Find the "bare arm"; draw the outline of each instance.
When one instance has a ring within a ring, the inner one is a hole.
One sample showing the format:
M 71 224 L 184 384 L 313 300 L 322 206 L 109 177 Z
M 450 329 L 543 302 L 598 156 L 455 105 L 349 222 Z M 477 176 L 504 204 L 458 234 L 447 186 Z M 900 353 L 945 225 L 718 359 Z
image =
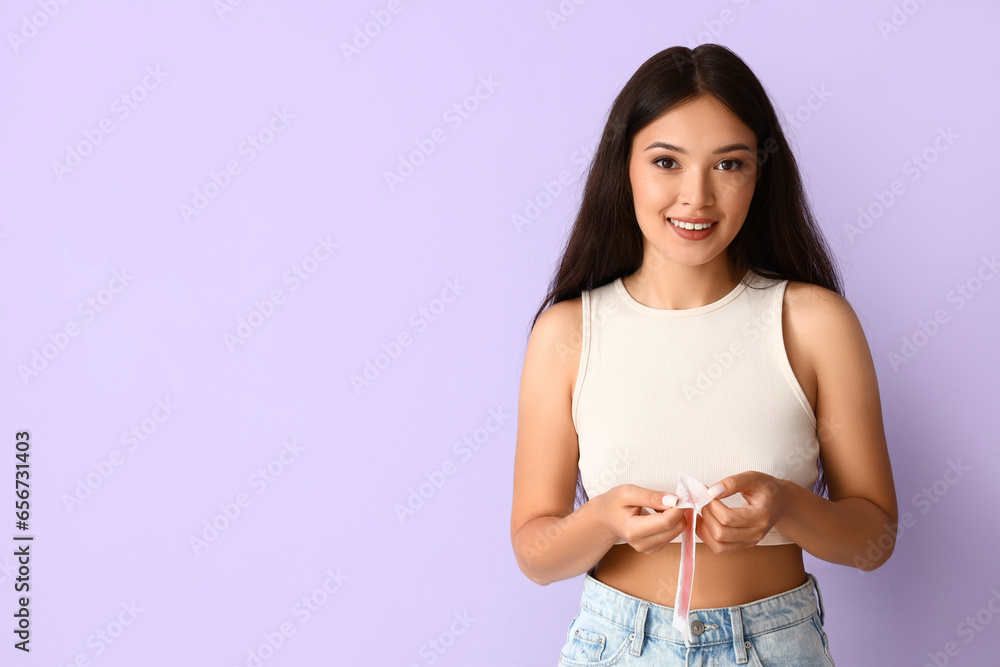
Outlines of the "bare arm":
M 784 511 L 775 525 L 785 535 L 815 557 L 831 562 L 872 570 L 882 565 L 893 552 L 898 515 L 897 503 L 885 436 L 876 373 L 865 335 L 857 316 L 847 301 L 830 291 L 799 283 L 791 301 L 798 338 L 808 347 L 817 382 L 817 417 L 822 461 L 828 482 L 829 501 L 783 479 Z
M 556 303 L 540 316 L 532 332 L 525 357 L 519 399 L 510 540 L 521 572 L 540 585 L 575 577 L 591 569 L 621 539 L 641 553 L 655 553 L 666 546 L 687 527 L 684 510 L 671 507 L 677 500 L 672 494 L 623 483 L 593 498 L 573 512 L 578 466 L 578 439 L 571 415 L 572 395 L 580 360 L 581 309 L 579 300 Z M 674 501 L 670 506 L 662 504 L 666 495 Z M 643 511 L 644 506 L 658 511 L 649 515 Z
M 715 500 L 706 506 L 697 534 L 717 553 L 727 553 L 755 546 L 773 526 L 816 558 L 865 570 L 876 569 L 890 557 L 895 541 L 897 514 L 896 498 L 884 434 L 875 371 L 864 333 L 853 310 L 844 299 L 832 291 L 798 282 L 794 292 L 788 295 L 788 307 L 783 315 L 788 343 L 806 356 L 817 386 L 816 407 L 820 455 L 828 481 L 829 501 L 789 480 L 776 478 L 758 471 L 745 471 L 719 481 L 727 489 L 721 498 L 741 491 L 746 502 L 743 508 L 729 508 Z
M 513 538 L 515 552 L 520 568 L 533 582 L 542 585 L 575 577 L 591 569 L 617 541 L 619 537 L 605 527 L 598 515 L 595 499 L 586 503 L 565 517 L 551 516 L 536 517 L 523 525 Z
M 577 478 L 578 442 L 571 414 L 572 392 L 580 357 L 581 305 L 579 300 L 556 303 L 540 315 L 531 333 L 525 356 L 519 395 L 511 522 L 511 538 L 515 556 L 520 568 L 529 579 L 541 585 L 577 576 L 592 568 L 619 538 L 601 522 L 596 500 L 592 500 L 572 511 Z

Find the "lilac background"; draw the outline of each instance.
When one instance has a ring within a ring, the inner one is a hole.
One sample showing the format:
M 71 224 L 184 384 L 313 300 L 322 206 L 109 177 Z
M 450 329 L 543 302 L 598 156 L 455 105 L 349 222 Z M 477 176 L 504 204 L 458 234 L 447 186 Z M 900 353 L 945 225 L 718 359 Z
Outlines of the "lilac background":
M 984 264 L 1000 247 L 995 208 L 998 2 L 631 2 L 288 2 L 246 0 L 226 12 L 210 0 L 151 3 L 16 1 L 3 4 L 0 250 L 3 307 L 0 433 L 0 541 L 13 545 L 14 432 L 31 431 L 31 654 L 13 650 L 14 546 L 0 547 L 0 663 L 32 665 L 252 665 L 263 644 L 264 665 L 554 665 L 579 602 L 582 577 L 539 588 L 517 570 L 509 535 L 517 395 L 527 329 L 553 271 L 582 190 L 581 159 L 589 156 L 614 97 L 641 62 L 667 46 L 715 41 L 733 48 L 758 74 L 782 114 L 817 214 L 843 270 L 847 295 L 865 327 L 877 368 L 900 508 L 913 516 L 888 563 L 871 574 L 806 557 L 823 588 L 832 653 L 841 665 L 994 664 L 1000 641 L 1000 537 L 997 527 L 996 344 L 1000 282 Z M 445 140 L 395 188 L 384 178 L 436 130 Z M 102 126 L 114 128 L 67 174 L 53 166 Z M 396 511 L 434 473 L 444 482 L 403 522 Z M 392 19 L 350 58 L 341 49 L 374 18 Z M 895 179 L 898 193 L 865 230 L 857 226 L 860 208 L 877 207 Z M 576 182 L 548 201 L 544 189 L 566 169 Z M 186 221 L 180 210 L 208 186 L 207 207 Z M 189 541 L 213 521 L 224 528 L 198 550 Z M 378 361 L 377 377 L 357 392 L 350 379 Z M 239 345 L 227 340 L 249 316 L 258 325 Z M 216 191 L 211 180 L 232 160 L 240 170 Z M 269 142 L 253 158 L 241 147 L 250 134 Z M 269 652 L 265 639 L 283 626 L 294 631 Z M 951 462 L 969 468 L 952 485 L 945 481 Z M 506 415 L 500 429 L 486 432 L 491 409 Z M 542 204 L 539 216 L 519 227 L 531 200 Z M 284 302 L 251 315 L 277 289 Z M 467 99 L 467 118 L 445 114 Z M 957 286 L 978 290 L 959 304 Z M 906 338 L 916 353 L 900 365 Z M 292 267 L 312 273 L 296 286 Z M 914 172 L 913 155 L 934 161 Z M 274 109 L 291 114 L 279 131 Z M 102 305 L 88 320 L 88 298 Z M 145 440 L 121 439 L 133 427 Z

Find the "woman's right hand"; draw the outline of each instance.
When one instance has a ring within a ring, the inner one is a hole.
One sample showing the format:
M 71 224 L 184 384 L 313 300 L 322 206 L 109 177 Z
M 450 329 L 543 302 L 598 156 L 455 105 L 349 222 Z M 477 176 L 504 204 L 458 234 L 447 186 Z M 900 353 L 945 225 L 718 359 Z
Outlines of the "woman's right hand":
M 631 484 L 622 484 L 614 487 L 594 498 L 600 502 L 602 521 L 610 530 L 639 552 L 649 554 L 657 552 L 671 542 L 675 537 L 683 532 L 687 525 L 684 508 L 678 509 L 674 507 L 679 499 L 673 494 L 652 490 Z M 651 508 L 656 513 L 649 513 L 643 508 Z

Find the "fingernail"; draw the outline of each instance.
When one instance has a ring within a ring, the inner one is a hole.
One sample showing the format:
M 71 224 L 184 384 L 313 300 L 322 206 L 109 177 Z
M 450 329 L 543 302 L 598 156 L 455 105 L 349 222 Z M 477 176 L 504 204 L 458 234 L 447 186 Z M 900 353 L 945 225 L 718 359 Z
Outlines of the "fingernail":
M 706 493 L 713 498 L 717 497 L 725 492 L 725 487 L 721 484 L 716 484 L 708 489 Z
M 662 499 L 662 504 L 668 507 L 675 507 L 678 501 L 678 496 L 671 494 L 665 494 Z

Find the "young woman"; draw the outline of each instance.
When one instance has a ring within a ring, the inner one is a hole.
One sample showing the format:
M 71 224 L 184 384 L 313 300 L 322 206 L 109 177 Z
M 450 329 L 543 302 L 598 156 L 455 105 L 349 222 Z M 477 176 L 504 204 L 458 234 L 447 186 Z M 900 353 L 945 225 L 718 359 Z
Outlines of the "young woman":
M 695 48 L 670 47 L 646 61 L 617 95 L 588 174 L 582 204 L 549 292 L 531 326 L 520 387 L 511 526 L 512 543 L 519 568 L 540 586 L 586 573 L 580 610 L 570 624 L 559 665 L 832 665 L 818 581 L 804 569 L 802 550 L 830 562 L 872 571 L 890 558 L 894 544 L 897 508 L 873 362 L 862 327 L 842 292 L 832 258 L 807 204 L 795 160 L 761 83 L 739 57 L 723 46 L 706 43 Z M 696 562 L 688 612 L 676 608 L 686 528 Z M 700 512 L 677 501 L 682 474 L 709 488 Z

